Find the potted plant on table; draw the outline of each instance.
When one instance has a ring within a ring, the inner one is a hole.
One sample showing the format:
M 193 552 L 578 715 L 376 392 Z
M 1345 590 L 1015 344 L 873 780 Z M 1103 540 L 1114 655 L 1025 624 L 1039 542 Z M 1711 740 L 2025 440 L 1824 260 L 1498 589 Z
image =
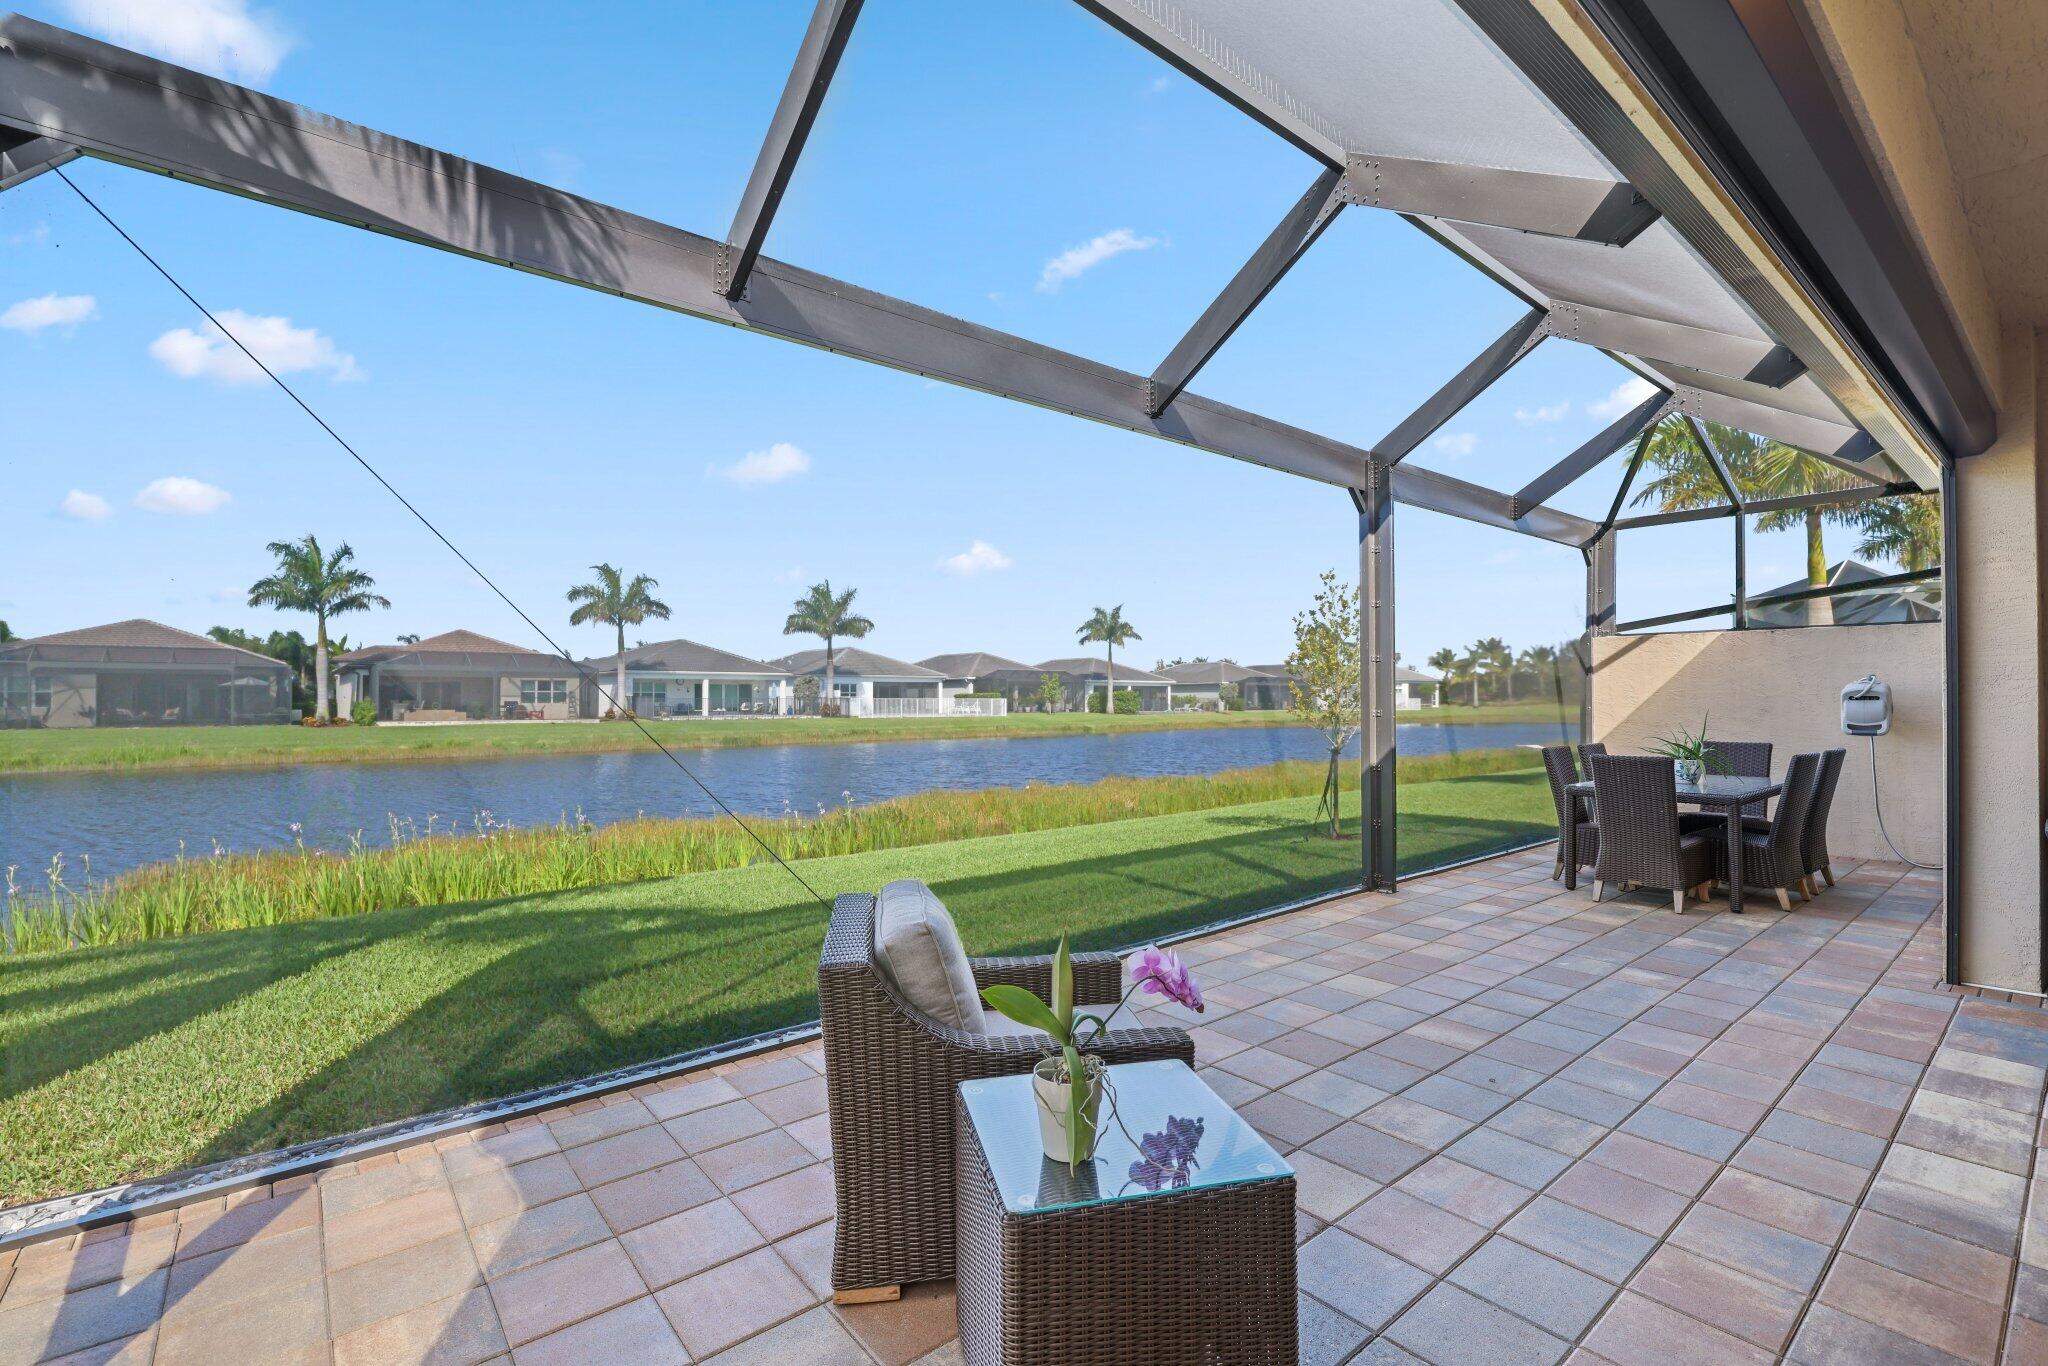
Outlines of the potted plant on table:
M 1674 776 L 1680 785 L 1697 786 L 1709 766 L 1724 773 L 1727 769 L 1709 743 L 1706 719 L 1703 715 L 1702 727 L 1695 734 L 1681 726 L 1675 736 L 1659 737 L 1646 746 L 1650 753 L 1670 758 L 1674 764 Z
M 1053 959 L 1050 1003 L 1021 987 L 1001 984 L 981 989 L 985 1004 L 1014 1022 L 1047 1033 L 1055 1048 L 1035 1066 L 1032 1075 L 1044 1152 L 1051 1159 L 1067 1163 L 1071 1172 L 1093 1158 L 1098 1140 L 1100 1104 L 1105 1085 L 1106 1064 L 1100 1056 L 1084 1051 L 1108 1029 L 1107 1018 L 1091 1013 L 1076 1014 L 1071 956 L 1067 939 L 1063 935 Z M 1164 997 L 1198 1014 L 1206 1007 L 1191 971 L 1170 951 L 1148 946 L 1132 955 L 1124 967 L 1131 984 L 1109 1014 L 1112 1018 L 1139 991 Z

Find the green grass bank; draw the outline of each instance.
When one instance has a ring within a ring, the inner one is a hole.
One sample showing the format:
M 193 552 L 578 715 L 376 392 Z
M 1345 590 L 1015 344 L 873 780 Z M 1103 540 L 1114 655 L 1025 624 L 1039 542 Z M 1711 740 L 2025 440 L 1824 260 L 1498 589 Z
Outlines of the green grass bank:
M 379 763 L 619 752 L 648 746 L 636 727 L 619 723 L 490 723 L 314 728 L 279 726 L 0 731 L 0 774 L 62 773 L 79 771 L 259 767 L 314 763 Z M 678 750 L 919 740 L 1056 737 L 1163 730 L 1300 725 L 1299 719 L 1284 711 L 1151 713 L 1132 716 L 1027 713 L 1002 717 L 880 720 L 789 718 L 650 721 L 647 728 L 664 744 Z M 1474 708 L 1454 706 L 1402 713 L 1402 723 L 1459 724 L 1556 721 L 1560 711 L 1554 703 L 1515 703 Z M 1564 719 L 1577 720 L 1575 706 Z
M 608 887 L 500 898 L 9 959 L 0 963 L 0 1202 L 16 1203 L 260 1150 L 603 1070 L 815 1017 L 815 964 L 826 916 L 779 867 L 756 865 Z M 1311 796 L 807 859 L 797 865 L 821 895 L 872 889 L 897 876 L 929 880 L 953 908 L 973 953 L 1043 952 L 1063 930 L 1081 947 L 1117 947 L 1347 884 L 1357 878 L 1357 843 L 1313 836 Z M 1399 829 L 1402 866 L 1421 868 L 1541 836 L 1553 823 L 1541 772 L 1520 771 L 1404 784 Z

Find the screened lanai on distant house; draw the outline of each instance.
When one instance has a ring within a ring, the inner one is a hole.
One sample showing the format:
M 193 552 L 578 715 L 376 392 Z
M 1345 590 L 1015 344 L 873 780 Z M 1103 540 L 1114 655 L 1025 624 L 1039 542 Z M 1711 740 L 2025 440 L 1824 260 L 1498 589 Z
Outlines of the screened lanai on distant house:
M 342 654 L 336 666 L 338 713 L 346 716 L 358 700 L 373 699 L 379 721 L 424 723 L 475 720 L 570 720 L 590 715 L 583 704 L 581 671 L 568 660 L 465 630 L 455 630 L 410 643 L 364 647 Z
M 1107 689 L 1110 682 L 1112 664 L 1107 658 L 1070 657 L 1045 661 L 1034 667 L 1042 674 L 1053 674 L 1062 678 L 1066 686 L 1068 705 L 1080 710 L 1088 706 L 1090 697 Z M 1172 705 L 1173 684 L 1171 679 L 1119 661 L 1113 665 L 1116 692 L 1132 691 L 1138 696 L 1140 712 L 1167 711 Z
M 939 671 L 856 647 L 839 646 L 833 651 L 833 686 L 844 714 L 855 716 L 935 716 L 942 713 L 941 685 L 947 677 Z M 798 651 L 772 662 L 793 677 L 809 676 L 817 679 L 822 689 L 827 670 L 825 649 Z
M 43 729 L 169 725 L 279 724 L 292 719 L 291 668 L 284 662 L 153 621 L 138 619 L 0 643 L 0 727 Z
M 637 645 L 624 652 L 631 708 L 640 717 L 770 714 L 790 709 L 786 687 L 792 676 L 788 670 L 685 638 Z M 584 713 L 599 716 L 609 703 L 606 693 L 616 688 L 617 654 L 582 661 L 588 677 L 583 684 Z

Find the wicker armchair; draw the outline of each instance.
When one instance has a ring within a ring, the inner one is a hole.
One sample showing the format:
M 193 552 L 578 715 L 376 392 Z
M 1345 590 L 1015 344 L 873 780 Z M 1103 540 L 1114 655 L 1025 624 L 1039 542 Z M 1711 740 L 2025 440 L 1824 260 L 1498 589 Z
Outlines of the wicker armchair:
M 1819 886 L 1812 880 L 1817 876 L 1824 877 L 1828 886 L 1835 886 L 1826 836 L 1832 804 L 1845 760 L 1845 749 L 1833 748 L 1822 752 L 1820 770 L 1812 803 L 1806 818 L 1801 864 L 1808 881 L 1808 895 L 1816 894 Z
M 1714 874 L 1716 839 L 1710 831 L 1684 832 L 1680 826 L 1672 761 L 1658 756 L 1617 756 L 1600 754 L 1589 757 L 1602 832 L 1594 865 L 1595 901 L 1600 900 L 1609 882 L 1669 889 L 1674 912 L 1683 913 L 1686 895 L 1709 884 Z
M 894 1298 L 903 1283 L 949 1278 L 955 1266 L 955 1091 L 962 1080 L 1028 1072 L 1045 1053 L 1043 1035 L 981 1034 L 945 1026 L 905 1002 L 874 962 L 876 897 L 857 893 L 836 898 L 819 968 L 819 989 L 837 1208 L 833 1266 L 834 1297 L 844 1302 Z M 1193 1064 L 1193 1044 L 1186 1032 L 1177 1028 L 1113 1029 L 1090 1048 L 1113 1064 L 1171 1058 Z M 1050 996 L 1051 958 L 970 959 L 978 986 L 1008 983 Z M 1114 953 L 1074 954 L 1075 996 L 1084 1003 L 1115 1002 L 1121 994 L 1121 964 Z
M 1766 888 L 1774 890 L 1780 909 L 1790 911 L 1789 889 L 1803 889 L 1807 870 L 1804 863 L 1806 821 L 1815 796 L 1822 764 L 1818 753 L 1794 755 L 1786 775 L 1776 811 L 1766 830 L 1753 829 L 1746 820 L 1740 853 L 1745 889 Z M 1716 879 L 1726 880 L 1734 853 L 1723 840 L 1716 848 Z
M 1559 827 L 1559 840 L 1552 881 L 1563 878 L 1566 820 L 1576 820 L 1576 851 L 1579 867 L 1591 867 L 1598 851 L 1598 825 L 1591 818 L 1584 800 L 1566 792 L 1567 785 L 1579 780 L 1569 745 L 1543 747 L 1542 756 Z

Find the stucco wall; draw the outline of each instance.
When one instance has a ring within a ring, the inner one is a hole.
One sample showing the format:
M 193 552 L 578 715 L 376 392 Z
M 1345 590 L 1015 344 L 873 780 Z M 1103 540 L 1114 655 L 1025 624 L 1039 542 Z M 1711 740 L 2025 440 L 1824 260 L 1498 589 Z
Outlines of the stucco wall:
M 1942 843 L 1942 637 L 1939 622 L 1868 626 L 1604 636 L 1594 638 L 1593 737 L 1619 750 L 1640 752 L 1648 741 L 1706 720 L 1713 736 L 1772 741 L 1774 771 L 1781 773 L 1792 754 L 1845 746 L 1847 756 L 1830 823 L 1830 851 L 1847 857 L 1888 857 L 1872 807 L 1869 741 L 1841 735 L 1839 694 L 1842 686 L 1874 671 L 1892 687 L 1894 730 L 1877 741 L 1886 826 L 1903 853 L 1919 862 L 1938 862 Z
M 2041 615 L 2042 473 L 2038 461 L 2035 368 L 2040 360 L 2031 331 L 2016 327 L 2007 333 L 2007 379 L 1998 438 L 1989 450 L 1958 463 L 1958 506 L 1963 542 L 1958 560 L 1961 592 L 1964 805 L 1962 815 L 1963 976 L 1967 982 L 2031 991 L 2041 990 L 2042 773 L 2040 763 L 2042 639 Z

